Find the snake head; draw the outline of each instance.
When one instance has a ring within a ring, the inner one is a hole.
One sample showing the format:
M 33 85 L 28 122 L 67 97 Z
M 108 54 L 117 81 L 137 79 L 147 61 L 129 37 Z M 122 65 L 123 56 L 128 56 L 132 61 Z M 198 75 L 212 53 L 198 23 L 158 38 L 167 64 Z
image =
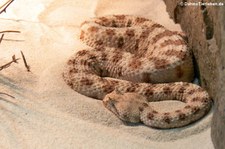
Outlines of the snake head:
M 145 98 L 135 93 L 131 93 L 117 94 L 116 92 L 112 92 L 112 93 L 106 95 L 103 101 L 104 106 L 113 113 L 120 119 L 123 121 L 129 122 L 136 123 L 140 122 L 140 117 L 141 109 L 145 108 L 142 106 L 147 104 Z

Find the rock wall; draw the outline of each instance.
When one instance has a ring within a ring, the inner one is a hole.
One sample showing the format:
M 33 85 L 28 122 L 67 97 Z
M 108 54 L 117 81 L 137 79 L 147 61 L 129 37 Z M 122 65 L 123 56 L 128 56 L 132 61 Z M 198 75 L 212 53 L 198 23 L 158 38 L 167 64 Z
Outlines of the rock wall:
M 196 66 L 196 72 L 200 79 L 201 85 L 209 92 L 210 96 L 214 99 L 215 103 L 215 112 L 213 117 L 212 126 L 211 132 L 212 140 L 216 149 L 225 149 L 225 84 L 225 1 L 221 0 L 205 0 L 199 1 L 203 3 L 197 3 L 195 3 L 199 0 L 163 0 L 167 6 L 167 10 L 169 14 L 175 22 L 180 24 L 183 30 L 187 34 L 189 46 L 192 50 L 195 58 Z M 210 4 L 210 2 L 214 4 L 219 4 L 224 6 L 214 6 L 204 5 L 204 3 Z

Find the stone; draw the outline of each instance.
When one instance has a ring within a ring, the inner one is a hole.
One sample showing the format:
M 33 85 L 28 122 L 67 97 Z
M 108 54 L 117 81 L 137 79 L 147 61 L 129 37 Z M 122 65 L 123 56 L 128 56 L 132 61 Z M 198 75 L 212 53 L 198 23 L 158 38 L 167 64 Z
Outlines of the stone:
M 164 1 L 167 7 L 167 11 L 171 17 L 175 22 L 180 24 L 183 31 L 187 34 L 188 38 L 188 45 L 193 52 L 195 64 L 195 72 L 200 79 L 201 86 L 207 90 L 214 101 L 215 105 L 215 109 L 212 121 L 211 133 L 213 144 L 216 149 L 225 149 L 225 84 L 225 23 L 225 2 L 217 0 L 203 0 L 200 2 L 216 3 L 216 2 L 224 5 L 224 6 L 207 6 L 203 5 L 193 6 L 186 6 L 189 4 L 195 4 L 197 0 L 169 0 L 171 1 L 165 0 Z

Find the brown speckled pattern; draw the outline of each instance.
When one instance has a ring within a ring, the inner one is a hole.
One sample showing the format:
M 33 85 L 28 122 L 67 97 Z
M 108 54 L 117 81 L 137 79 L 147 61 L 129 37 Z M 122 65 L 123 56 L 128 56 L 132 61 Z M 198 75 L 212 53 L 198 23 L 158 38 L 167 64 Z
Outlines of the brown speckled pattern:
M 66 83 L 74 90 L 84 95 L 94 98 L 103 100 L 105 107 L 115 114 L 119 118 L 124 121 L 135 122 L 142 122 L 146 125 L 158 128 L 171 128 L 184 126 L 203 117 L 209 110 L 212 103 L 207 92 L 199 86 L 191 83 L 185 83 L 193 80 L 193 70 L 191 54 L 187 47 L 184 34 L 167 30 L 166 28 L 148 19 L 134 16 L 122 15 L 107 16 L 94 18 L 87 20 L 81 24 L 80 40 L 87 44 L 91 48 L 82 49 L 71 57 L 66 64 L 65 69 L 63 73 L 63 77 Z M 182 108 L 177 110 L 164 113 L 153 109 L 149 104 L 150 101 L 178 100 L 187 104 Z

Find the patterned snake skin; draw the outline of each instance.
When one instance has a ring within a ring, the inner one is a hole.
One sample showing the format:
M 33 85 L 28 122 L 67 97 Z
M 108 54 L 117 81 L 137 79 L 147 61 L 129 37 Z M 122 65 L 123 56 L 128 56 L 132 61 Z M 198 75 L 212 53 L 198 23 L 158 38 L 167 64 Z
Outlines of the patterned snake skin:
M 170 31 L 164 27 L 148 19 L 135 16 L 123 15 L 113 15 L 109 16 L 92 18 L 86 21 L 81 24 L 80 40 L 87 44 L 90 48 L 83 49 L 74 54 L 67 62 L 63 75 L 65 82 L 74 90 L 86 96 L 102 100 L 105 107 L 115 114 L 121 120 L 135 123 L 142 122 L 148 126 L 158 128 L 169 128 L 182 127 L 203 117 L 210 109 L 212 102 L 207 92 L 199 86 L 191 83 L 186 83 L 193 80 L 193 67 L 191 54 L 186 43 L 184 34 L 174 31 Z M 149 102 L 160 101 L 164 100 L 177 100 L 186 104 L 183 108 L 169 112 L 162 112 L 154 110 L 149 104 Z

